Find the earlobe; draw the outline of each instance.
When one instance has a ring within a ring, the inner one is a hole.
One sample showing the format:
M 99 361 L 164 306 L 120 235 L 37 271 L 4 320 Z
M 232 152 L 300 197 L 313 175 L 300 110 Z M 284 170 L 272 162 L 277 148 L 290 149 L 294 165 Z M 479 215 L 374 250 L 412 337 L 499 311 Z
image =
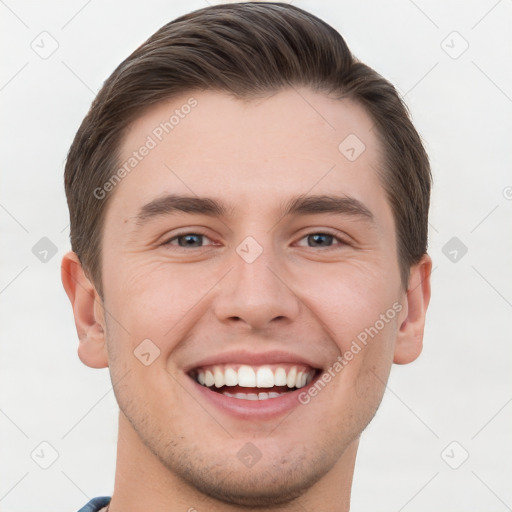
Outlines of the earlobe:
M 395 346 L 394 363 L 399 364 L 406 364 L 415 360 L 420 354 L 422 350 L 425 321 L 426 312 L 429 304 L 431 293 L 430 278 L 432 266 L 432 261 L 429 255 L 425 254 L 418 264 L 414 265 L 411 269 L 408 289 L 406 293 L 404 308 L 406 312 L 406 316 L 399 327 Z
M 75 252 L 71 251 L 63 256 L 61 267 L 61 277 L 64 288 L 72 306 L 79 341 L 78 354 L 81 361 L 88 366 L 94 368 L 103 368 L 108 366 L 108 357 L 105 340 L 105 325 L 102 302 L 95 287 L 85 273 Z

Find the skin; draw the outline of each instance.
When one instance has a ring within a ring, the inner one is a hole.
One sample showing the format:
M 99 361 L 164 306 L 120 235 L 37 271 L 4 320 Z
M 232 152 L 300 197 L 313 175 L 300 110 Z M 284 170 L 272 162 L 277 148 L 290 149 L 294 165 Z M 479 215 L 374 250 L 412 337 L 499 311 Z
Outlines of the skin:
M 430 296 L 431 258 L 427 255 L 411 269 L 408 290 L 401 286 L 393 216 L 378 175 L 383 155 L 370 118 L 362 107 L 348 100 L 338 101 L 307 89 L 287 89 L 265 99 L 241 101 L 214 91 L 195 92 L 152 107 L 133 124 L 122 145 L 122 161 L 143 144 L 154 128 L 192 95 L 199 104 L 115 187 L 106 215 L 102 238 L 103 301 L 71 251 L 62 260 L 62 281 L 72 305 L 80 342 L 77 354 L 91 368 L 109 368 L 120 411 L 117 469 L 110 512 L 134 512 L 142 506 L 153 511 L 323 510 L 349 511 L 351 485 L 359 438 L 381 402 L 392 363 L 404 364 L 415 360 L 421 352 L 425 318 Z M 257 352 L 284 350 L 307 358 L 323 369 L 330 367 L 364 329 L 372 325 L 397 302 L 402 309 L 308 404 L 295 407 L 289 414 L 258 421 L 232 416 L 199 395 L 184 370 L 202 358 L 239 349 Z M 218 219 L 198 214 L 175 213 L 155 218 L 137 230 L 135 216 L 143 205 L 166 192 L 213 197 L 231 205 L 233 215 Z M 358 216 L 321 214 L 287 218 L 280 215 L 279 204 L 298 194 L 335 194 L 357 198 L 374 214 L 373 224 Z M 355 161 L 349 161 L 337 148 L 349 134 L 356 134 L 367 148 Z M 241 258 L 235 249 L 248 235 L 254 238 L 264 251 L 252 264 Z M 147 367 L 132 353 L 143 339 L 151 339 L 161 354 Z M 248 441 L 257 447 L 262 459 L 248 469 L 236 455 Z M 205 234 L 194 247 L 179 247 L 176 235 L 190 233 Z M 341 237 L 319 246 L 306 235 L 325 232 Z

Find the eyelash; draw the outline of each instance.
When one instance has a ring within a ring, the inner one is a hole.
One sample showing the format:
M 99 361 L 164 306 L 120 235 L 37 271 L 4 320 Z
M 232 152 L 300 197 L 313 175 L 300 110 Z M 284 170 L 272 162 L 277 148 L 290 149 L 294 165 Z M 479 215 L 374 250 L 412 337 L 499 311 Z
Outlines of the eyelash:
M 346 246 L 350 245 L 349 243 L 339 236 L 332 232 L 328 230 L 324 230 L 320 231 L 316 231 L 305 234 L 299 239 L 302 240 L 310 236 L 317 235 L 325 235 L 333 237 L 333 239 L 339 242 L 341 246 Z M 170 243 L 173 241 L 188 235 L 198 235 L 209 239 L 208 235 L 199 231 L 195 231 L 191 232 L 185 232 L 175 235 L 171 238 L 166 241 L 161 245 L 166 246 L 171 246 L 188 251 L 188 247 L 175 246 Z M 335 247 L 328 246 L 324 248 L 320 247 L 320 249 L 325 250 L 334 249 Z M 204 247 L 202 246 L 198 247 L 191 247 L 194 249 L 200 249 Z M 313 249 L 316 247 L 307 247 Z

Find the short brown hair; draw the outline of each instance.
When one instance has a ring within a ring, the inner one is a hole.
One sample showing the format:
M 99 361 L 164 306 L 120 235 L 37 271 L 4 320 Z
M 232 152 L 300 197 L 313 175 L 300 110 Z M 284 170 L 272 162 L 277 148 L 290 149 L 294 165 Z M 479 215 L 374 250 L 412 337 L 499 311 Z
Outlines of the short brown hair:
M 384 147 L 383 171 L 380 177 L 392 209 L 396 226 L 398 258 L 403 286 L 407 289 L 410 266 L 418 262 L 427 251 L 428 215 L 432 177 L 428 158 L 420 138 L 409 117 L 408 110 L 393 85 L 372 69 L 355 58 L 342 37 L 333 27 L 309 13 L 288 3 L 251 2 L 218 5 L 200 9 L 180 17 L 162 27 L 119 65 L 103 85 L 81 125 L 69 150 L 65 170 L 65 187 L 70 215 L 70 236 L 72 248 L 102 297 L 101 252 L 101 235 L 106 209 L 113 192 L 100 201 L 93 192 L 108 181 L 119 165 L 119 151 L 126 129 L 150 105 L 193 90 L 216 90 L 228 93 L 241 100 L 267 96 L 291 86 L 306 86 L 316 91 L 354 100 L 363 106 L 377 127 L 377 134 Z

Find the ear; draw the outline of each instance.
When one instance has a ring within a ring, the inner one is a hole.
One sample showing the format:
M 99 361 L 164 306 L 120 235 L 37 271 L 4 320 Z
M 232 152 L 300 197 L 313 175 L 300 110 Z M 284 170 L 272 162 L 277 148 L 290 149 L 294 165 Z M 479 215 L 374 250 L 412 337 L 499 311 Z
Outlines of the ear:
M 411 267 L 410 273 L 408 290 L 405 295 L 404 305 L 405 317 L 400 326 L 395 346 L 394 359 L 393 363 L 400 364 L 406 364 L 412 362 L 420 355 L 423 345 L 423 339 L 426 311 L 429 304 L 431 293 L 430 279 L 432 266 L 432 261 L 429 255 L 425 254 L 422 258 L 419 263 Z
M 62 283 L 72 306 L 79 341 L 78 354 L 81 361 L 86 365 L 92 368 L 103 368 L 108 366 L 108 358 L 105 341 L 105 327 L 103 303 L 97 292 L 95 287 L 86 275 L 76 254 L 72 250 L 63 256 L 61 267 L 61 275 Z

